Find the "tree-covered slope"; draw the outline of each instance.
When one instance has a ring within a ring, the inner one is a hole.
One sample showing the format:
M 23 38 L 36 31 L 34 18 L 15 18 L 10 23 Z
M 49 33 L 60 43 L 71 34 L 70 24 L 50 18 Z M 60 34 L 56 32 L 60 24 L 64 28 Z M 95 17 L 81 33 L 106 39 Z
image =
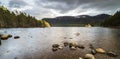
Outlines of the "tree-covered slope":
M 109 26 L 109 27 L 113 26 L 117 27 L 115 26 L 120 26 L 120 11 L 117 12 L 112 16 L 104 21 L 101 25 L 104 26 Z
M 0 6 L 0 27 L 3 28 L 9 28 L 16 27 L 14 28 L 21 27 L 45 27 L 46 25 L 42 23 L 45 22 L 41 20 L 37 20 L 36 18 L 29 15 L 25 13 L 16 11 L 17 12 L 12 12 L 8 10 L 8 9 L 3 6 Z

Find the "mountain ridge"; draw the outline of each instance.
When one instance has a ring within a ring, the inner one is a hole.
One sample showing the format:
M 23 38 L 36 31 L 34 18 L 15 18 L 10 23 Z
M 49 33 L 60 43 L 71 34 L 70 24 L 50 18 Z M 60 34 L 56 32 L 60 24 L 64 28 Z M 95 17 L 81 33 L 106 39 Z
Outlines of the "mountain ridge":
M 48 22 L 53 26 L 73 26 L 76 24 L 76 26 L 82 26 L 86 24 L 98 25 L 98 24 L 102 22 L 106 19 L 110 17 L 112 15 L 104 14 L 97 14 L 99 15 L 92 16 L 88 15 L 84 15 L 72 16 L 60 16 L 53 18 L 45 18 L 41 19 L 44 20 Z M 72 25 L 72 24 L 73 24 L 74 25 Z

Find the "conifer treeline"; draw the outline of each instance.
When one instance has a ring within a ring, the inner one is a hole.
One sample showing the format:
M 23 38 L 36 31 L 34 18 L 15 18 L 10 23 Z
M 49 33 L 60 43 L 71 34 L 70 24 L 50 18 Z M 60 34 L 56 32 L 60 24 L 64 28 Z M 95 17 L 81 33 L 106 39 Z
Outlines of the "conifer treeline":
M 113 26 L 117 27 L 115 26 L 119 27 L 120 25 L 120 11 L 117 11 L 114 15 L 107 19 L 100 25 L 105 26 L 111 27 L 112 26 L 115 27 Z
M 26 14 L 26 13 L 21 12 L 17 12 L 16 10 L 16 12 L 12 12 L 8 10 L 8 9 L 3 6 L 0 6 L 0 27 L 3 28 L 11 28 L 16 27 L 14 28 L 21 27 L 43 27 L 44 25 L 42 21 L 43 20 L 37 20 L 36 18 Z

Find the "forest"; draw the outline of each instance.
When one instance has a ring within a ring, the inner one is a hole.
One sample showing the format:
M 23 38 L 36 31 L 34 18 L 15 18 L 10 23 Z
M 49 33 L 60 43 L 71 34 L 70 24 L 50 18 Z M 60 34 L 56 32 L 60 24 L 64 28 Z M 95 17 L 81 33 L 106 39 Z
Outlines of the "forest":
M 23 12 L 18 11 L 20 12 L 17 11 L 10 11 L 6 8 L 4 6 L 0 6 L 0 28 L 16 28 L 21 27 L 25 28 L 32 27 L 46 27 L 47 26 L 46 23 L 49 24 L 48 22 L 41 20 L 37 20 L 35 17 L 31 16 L 30 15 Z
M 65 19 L 66 19 L 66 17 L 63 18 L 61 17 L 62 20 L 59 21 L 59 19 L 55 18 L 53 19 L 52 20 L 54 21 L 49 21 L 44 18 L 45 19 L 39 20 L 35 18 L 36 17 L 30 16 L 30 15 L 23 12 L 17 11 L 9 11 L 6 7 L 2 6 L 0 6 L 0 28 L 18 28 L 22 27 L 22 28 L 37 27 L 50 27 L 51 25 L 54 26 L 51 24 L 55 24 L 53 22 L 58 22 L 57 25 L 58 23 L 63 24 L 65 22 L 66 22 Z M 72 22 L 73 24 L 73 21 L 76 25 L 79 21 L 80 22 L 84 23 L 85 22 L 91 23 L 92 22 L 98 23 L 102 24 L 99 26 L 112 27 L 119 27 L 120 25 L 120 11 L 117 11 L 115 14 L 110 16 L 110 15 L 105 14 L 101 14 L 101 16 L 98 15 L 93 17 L 85 17 L 87 18 L 83 20 L 85 21 L 81 20 L 83 21 L 80 21 L 81 17 L 76 23 L 76 19 L 75 21 L 76 17 L 74 20 L 74 17 L 70 18 L 71 17 L 67 17 L 68 20 L 69 18 L 69 22 L 67 19 L 67 21 L 67 23 L 64 24 L 70 23 L 69 24 Z M 71 19 L 73 18 L 74 21 L 70 20 Z M 95 20 L 90 20 L 90 19 L 94 19 Z M 58 20 L 56 21 L 55 19 L 56 19 Z M 89 22 L 87 21 L 88 19 L 89 21 Z M 80 23 L 78 23 L 80 24 L 82 23 Z M 97 19 L 97 22 L 96 21 Z M 99 19 L 99 22 L 98 21 Z M 61 21 L 63 22 L 60 22 Z
M 119 27 L 120 25 L 120 11 L 117 11 L 115 14 L 108 18 L 103 22 L 102 21 L 101 26 L 110 27 Z

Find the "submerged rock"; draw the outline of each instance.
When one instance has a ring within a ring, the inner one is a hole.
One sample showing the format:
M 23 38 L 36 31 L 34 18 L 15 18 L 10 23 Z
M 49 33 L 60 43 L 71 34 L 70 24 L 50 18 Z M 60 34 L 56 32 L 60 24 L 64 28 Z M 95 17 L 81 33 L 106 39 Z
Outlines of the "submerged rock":
M 75 50 L 78 49 L 74 46 L 70 47 L 71 50 Z
M 0 46 L 1 44 L 1 39 L 0 41 Z
M 68 42 L 64 42 L 64 45 L 65 47 L 69 45 L 69 43 Z
M 13 58 L 16 59 L 17 59 L 17 57 Z
M 54 48 L 58 48 L 59 46 L 59 44 L 53 44 L 52 47 Z
M 64 39 L 67 39 L 67 37 L 64 37 Z
M 13 36 L 9 34 L 8 37 L 11 38 Z
M 72 39 L 74 38 L 70 38 L 68 39 Z
M 76 36 L 79 36 L 80 34 L 81 33 L 76 33 Z
M 85 59 L 95 59 L 94 55 L 90 54 L 86 54 L 85 57 Z
M 94 49 L 94 47 L 91 43 L 89 46 L 91 47 L 88 48 L 93 49 Z
M 76 48 L 77 47 L 77 43 L 75 42 L 71 42 L 73 43 L 69 43 L 69 47 L 72 48 L 70 47 L 75 47 Z
M 69 43 L 69 48 L 72 50 L 76 50 L 77 48 L 77 43 L 75 42 L 71 42 L 73 43 Z
M 16 39 L 20 38 L 20 36 L 14 36 L 14 39 Z
M 106 54 L 111 57 L 117 57 L 118 56 L 115 52 L 109 51 L 111 52 L 107 52 Z
M 96 53 L 97 52 L 93 49 L 91 49 L 91 54 L 95 55 Z
M 53 53 L 54 52 L 58 50 L 58 48 L 52 48 Z
M 77 45 L 78 48 L 82 49 L 86 48 L 82 45 Z
M 97 48 L 96 51 L 98 53 L 102 53 L 103 54 L 107 52 L 105 50 L 101 48 Z
M 58 49 L 62 50 L 64 48 L 61 46 L 59 46 Z

